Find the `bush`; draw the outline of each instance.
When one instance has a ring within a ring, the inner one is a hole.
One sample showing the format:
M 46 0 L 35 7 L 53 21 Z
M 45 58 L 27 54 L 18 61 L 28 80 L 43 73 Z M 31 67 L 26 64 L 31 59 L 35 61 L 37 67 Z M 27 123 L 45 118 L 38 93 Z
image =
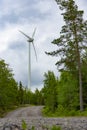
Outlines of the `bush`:
M 53 113 L 50 111 L 48 107 L 44 107 L 43 111 L 42 109 L 43 116 L 52 116 Z
M 86 109 L 82 112 L 78 110 L 78 111 L 74 109 L 72 110 L 67 109 L 69 108 L 64 108 L 62 105 L 58 105 L 58 107 L 54 113 L 50 111 L 48 107 L 45 107 L 43 110 L 44 117 L 45 116 L 52 117 L 64 117 L 77 116 L 87 116 L 87 109 Z
M 65 116 L 67 114 L 67 110 L 61 105 L 58 105 L 58 107 L 55 113 L 56 116 Z
M 67 115 L 68 116 L 76 116 L 77 115 L 77 111 L 73 110 L 72 110 L 68 112 Z

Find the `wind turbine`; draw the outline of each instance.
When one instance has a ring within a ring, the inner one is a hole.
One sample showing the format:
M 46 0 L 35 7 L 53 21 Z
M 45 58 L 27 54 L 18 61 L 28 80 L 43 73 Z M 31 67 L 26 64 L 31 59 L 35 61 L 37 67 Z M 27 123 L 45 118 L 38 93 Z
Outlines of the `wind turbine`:
M 29 36 L 23 32 L 19 30 L 19 32 L 20 32 L 26 37 L 27 37 L 28 40 L 27 41 L 29 44 L 29 51 L 28 49 L 29 53 L 28 57 L 29 55 L 28 59 L 29 57 L 29 61 L 28 64 L 29 62 L 28 67 L 28 88 L 31 88 L 31 43 L 33 46 L 36 58 L 36 62 L 37 60 L 37 55 L 36 50 L 34 44 L 34 37 L 36 30 L 36 28 L 35 28 L 31 38 L 30 36 Z

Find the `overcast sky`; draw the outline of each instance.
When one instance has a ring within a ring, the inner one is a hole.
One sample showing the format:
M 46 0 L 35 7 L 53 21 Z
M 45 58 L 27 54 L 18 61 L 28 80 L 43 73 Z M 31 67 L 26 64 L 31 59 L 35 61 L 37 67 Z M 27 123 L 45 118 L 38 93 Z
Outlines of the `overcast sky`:
M 59 34 L 59 33 L 63 24 L 63 20 L 59 9 L 57 4 L 56 4 L 55 0 L 6 0 L 0 0 L 0 58 L 5 60 L 6 64 L 7 62 L 13 70 L 14 76 L 17 82 L 22 81 L 23 85 L 27 87 L 28 81 L 28 47 L 27 38 L 22 35 L 18 30 L 21 30 L 30 36 L 31 36 L 35 27 L 37 28 L 35 36 L 35 45 L 37 53 L 38 61 L 36 62 L 35 56 L 33 48 L 31 48 L 31 89 L 35 91 L 35 88 L 39 88 L 43 87 L 44 73 L 49 71 L 47 70 L 54 71 L 54 72 L 56 76 L 59 76 L 59 74 L 55 64 L 57 60 L 57 57 L 53 57 L 45 55 L 45 51 L 50 51 L 55 50 L 56 46 L 52 45 L 51 42 L 60 35 Z M 76 0 L 77 3 L 80 9 L 84 10 L 84 17 L 86 20 L 87 16 L 87 0 Z

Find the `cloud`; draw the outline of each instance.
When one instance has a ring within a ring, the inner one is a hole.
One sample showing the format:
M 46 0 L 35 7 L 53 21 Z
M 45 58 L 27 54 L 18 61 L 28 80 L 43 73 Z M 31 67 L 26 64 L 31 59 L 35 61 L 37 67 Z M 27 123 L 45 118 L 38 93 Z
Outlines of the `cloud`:
M 52 45 L 51 42 L 60 35 L 61 27 L 63 24 L 63 20 L 61 14 L 60 16 L 61 13 L 55 1 L 51 0 L 43 0 L 45 1 L 39 0 L 32 0 L 34 1 L 28 0 L 24 1 L 18 0 L 13 1 L 11 0 L 2 0 L 0 6 L 2 12 L 0 12 L 0 18 L 1 22 L 0 27 L 0 54 L 1 58 L 5 59 L 6 63 L 8 63 L 13 70 L 14 75 L 15 73 L 15 78 L 18 82 L 22 80 L 23 85 L 27 87 L 28 81 L 28 47 L 27 38 L 20 33 L 19 30 L 24 31 L 27 35 L 32 36 L 33 31 L 35 27 L 37 28 L 35 36 L 35 41 L 34 43 L 36 48 L 38 59 L 36 63 L 35 54 L 32 46 L 31 49 L 31 85 L 33 91 L 36 87 L 40 89 L 43 86 L 44 74 L 46 72 L 49 70 L 54 71 L 57 77 L 59 74 L 55 65 L 56 61 L 57 61 L 57 57 L 53 57 L 45 55 L 45 51 L 52 51 L 58 48 L 57 47 L 57 46 Z M 82 7 L 86 9 L 86 7 L 83 7 L 85 0 L 82 6 L 79 4 Z M 79 2 L 80 3 L 83 1 Z
M 50 10 L 53 5 L 53 2 L 51 0 L 50 2 L 46 0 L 44 0 L 44 2 L 40 0 L 35 4 L 34 4 L 33 8 L 35 9 L 42 14 L 46 14 L 47 16 L 47 13 L 50 13 Z M 44 5 L 44 9 L 43 7 Z
M 76 1 L 76 3 L 77 4 L 79 9 L 84 11 L 84 19 L 87 20 L 87 12 L 86 14 L 87 10 L 87 6 L 85 5 L 87 5 L 87 1 L 83 0 L 81 0 L 83 1 L 80 0 Z

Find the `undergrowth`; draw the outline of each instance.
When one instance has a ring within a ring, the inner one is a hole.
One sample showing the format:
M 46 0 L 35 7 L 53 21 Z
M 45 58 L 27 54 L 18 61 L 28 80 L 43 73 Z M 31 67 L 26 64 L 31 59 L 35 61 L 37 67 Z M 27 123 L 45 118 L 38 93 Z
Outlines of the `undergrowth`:
M 50 117 L 72 117 L 77 116 L 75 117 L 80 116 L 87 116 L 87 109 L 86 109 L 82 112 L 79 110 L 71 110 L 63 108 L 61 105 L 58 107 L 58 110 L 57 108 L 55 112 L 51 112 L 48 107 L 44 107 L 42 111 L 43 115 L 43 116 Z

